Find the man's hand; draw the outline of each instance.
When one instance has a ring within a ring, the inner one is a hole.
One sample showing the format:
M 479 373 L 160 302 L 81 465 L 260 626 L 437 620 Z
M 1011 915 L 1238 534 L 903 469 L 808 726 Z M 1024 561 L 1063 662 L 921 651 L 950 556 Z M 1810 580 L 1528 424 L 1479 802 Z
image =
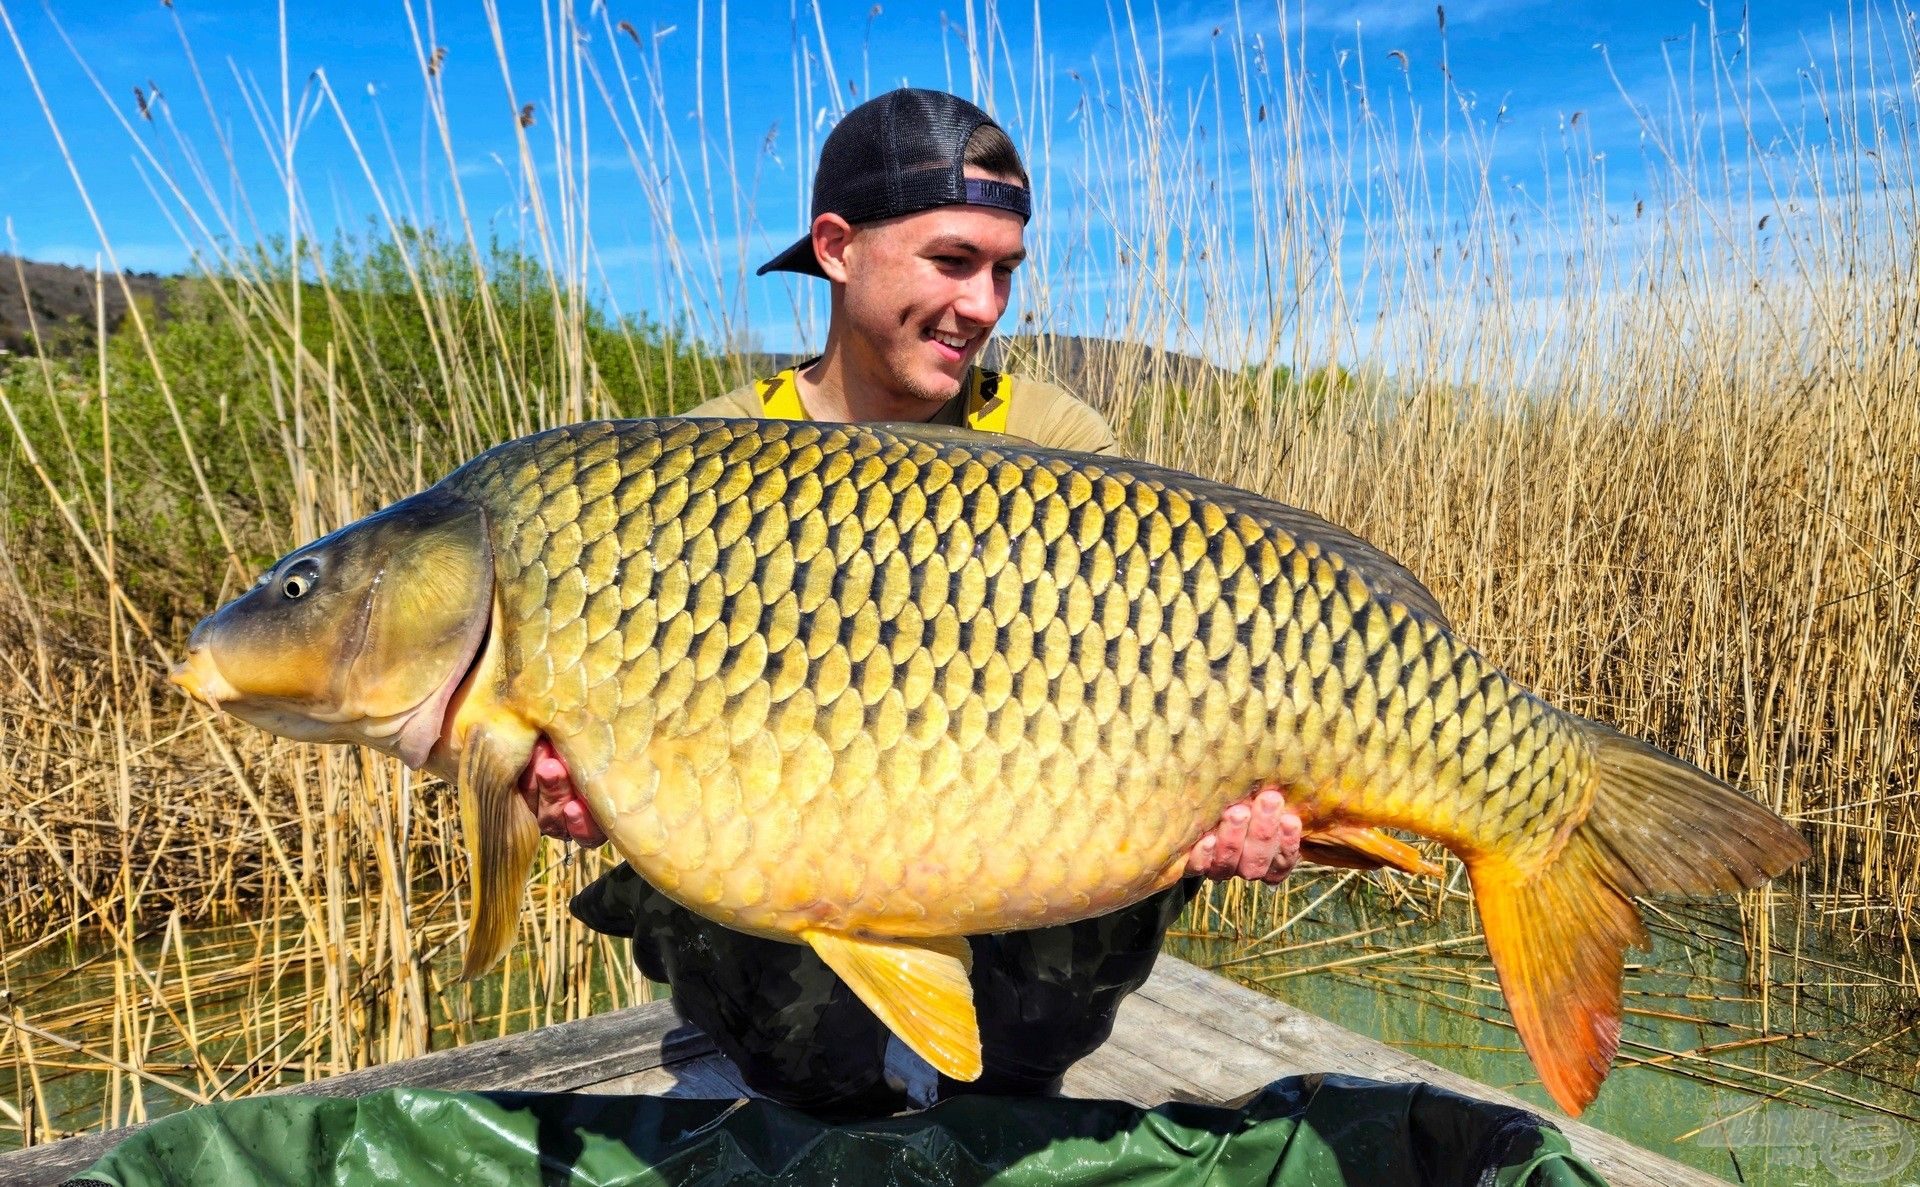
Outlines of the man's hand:
M 1279 787 L 1268 785 L 1257 790 L 1253 795 L 1226 808 L 1219 824 L 1196 843 L 1189 854 L 1187 872 L 1215 879 L 1239 877 L 1275 885 L 1285 879 L 1299 862 L 1302 824 L 1298 815 L 1288 811 Z
M 537 741 L 531 758 L 520 778 L 517 790 L 536 819 L 543 835 L 573 841 L 590 848 L 603 844 L 607 838 L 588 813 L 584 802 L 571 780 L 567 765 L 544 735 Z

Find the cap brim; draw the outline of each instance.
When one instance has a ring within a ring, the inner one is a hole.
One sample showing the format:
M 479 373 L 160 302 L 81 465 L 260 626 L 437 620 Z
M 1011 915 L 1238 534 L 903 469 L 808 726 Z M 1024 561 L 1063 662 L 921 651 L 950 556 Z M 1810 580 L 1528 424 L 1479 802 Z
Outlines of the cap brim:
M 809 234 L 801 238 L 787 249 L 777 255 L 756 270 L 756 275 L 765 275 L 771 272 L 781 271 L 805 274 L 822 278 L 826 276 L 819 263 Z

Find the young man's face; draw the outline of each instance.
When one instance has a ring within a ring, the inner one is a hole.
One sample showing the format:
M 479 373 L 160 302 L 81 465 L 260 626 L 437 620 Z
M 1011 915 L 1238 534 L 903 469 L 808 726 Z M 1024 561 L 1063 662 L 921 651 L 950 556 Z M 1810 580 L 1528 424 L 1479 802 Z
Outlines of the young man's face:
M 862 369 L 899 395 L 939 404 L 958 394 L 968 370 L 1008 303 L 1013 272 L 1024 258 L 1022 219 L 1008 211 L 980 206 L 948 206 L 860 226 L 847 243 L 843 310 L 849 332 L 847 342 Z M 1018 182 L 968 168 L 966 176 Z

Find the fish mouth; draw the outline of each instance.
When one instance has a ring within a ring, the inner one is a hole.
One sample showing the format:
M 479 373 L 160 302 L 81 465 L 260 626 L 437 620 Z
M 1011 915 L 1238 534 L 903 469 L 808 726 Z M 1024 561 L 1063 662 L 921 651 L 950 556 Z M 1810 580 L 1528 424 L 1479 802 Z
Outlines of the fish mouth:
M 174 665 L 169 670 L 168 681 L 194 700 L 205 705 L 217 713 L 222 711 L 221 701 L 235 698 L 239 693 L 220 672 L 207 647 L 190 645 L 185 659 Z

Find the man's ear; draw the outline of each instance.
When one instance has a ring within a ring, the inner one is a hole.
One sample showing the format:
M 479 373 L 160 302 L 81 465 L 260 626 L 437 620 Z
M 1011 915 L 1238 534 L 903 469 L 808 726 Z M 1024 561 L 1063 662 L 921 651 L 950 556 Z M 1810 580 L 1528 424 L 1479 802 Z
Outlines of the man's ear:
M 824 213 L 814 220 L 811 229 L 812 244 L 822 270 L 830 281 L 843 284 L 847 282 L 848 271 L 847 252 L 854 235 L 854 228 L 842 217 L 833 213 Z

